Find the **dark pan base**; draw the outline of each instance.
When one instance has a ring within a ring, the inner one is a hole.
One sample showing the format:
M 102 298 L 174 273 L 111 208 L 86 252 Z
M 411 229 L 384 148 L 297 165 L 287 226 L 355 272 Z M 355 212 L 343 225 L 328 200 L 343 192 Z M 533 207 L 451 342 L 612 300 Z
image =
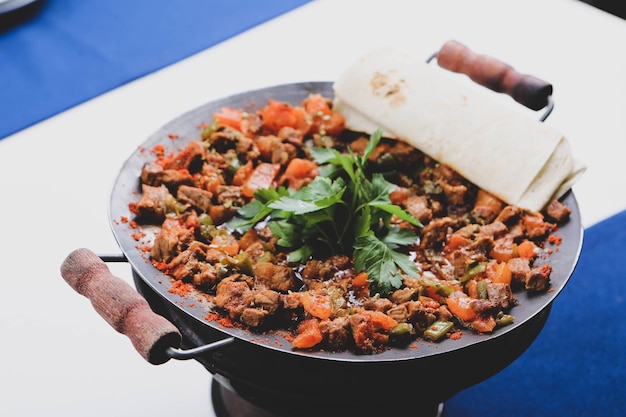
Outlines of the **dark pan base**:
M 395 406 L 391 403 L 402 402 L 395 399 L 386 404 L 381 404 L 379 409 L 356 405 L 348 407 L 338 406 L 333 409 L 327 405 L 318 405 L 314 403 L 316 394 L 312 393 L 306 398 L 302 399 L 301 407 L 286 409 L 285 405 L 275 408 L 284 410 L 276 412 L 262 408 L 249 401 L 237 392 L 226 382 L 220 382 L 218 378 L 214 378 L 211 385 L 211 396 L 213 407 L 217 417 L 316 417 L 320 416 L 329 417 L 342 417 L 356 415 L 363 417 L 397 416 L 416 417 L 443 417 L 444 404 L 419 404 L 420 411 L 416 411 L 417 405 L 413 403 L 403 407 Z

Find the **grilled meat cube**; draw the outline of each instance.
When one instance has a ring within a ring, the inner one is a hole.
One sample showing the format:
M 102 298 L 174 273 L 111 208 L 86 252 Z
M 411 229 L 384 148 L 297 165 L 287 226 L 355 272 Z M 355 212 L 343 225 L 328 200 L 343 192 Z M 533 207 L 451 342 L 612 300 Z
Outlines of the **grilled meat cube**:
M 184 226 L 176 219 L 166 219 L 163 224 L 160 231 L 156 236 L 150 252 L 151 257 L 156 261 L 168 263 L 186 246 L 193 241 L 194 237 L 193 231 Z
M 406 288 L 399 289 L 393 292 L 388 298 L 395 304 L 400 304 L 411 300 L 415 300 L 419 294 L 419 290 L 415 288 L 406 287 Z
M 549 265 L 542 265 L 540 266 L 531 268 L 531 270 L 527 276 L 526 280 L 525 285 L 526 290 L 535 291 L 544 291 L 548 288 L 550 281 L 550 276 L 553 268 Z
M 262 290 L 254 294 L 253 303 L 256 307 L 260 308 L 272 314 L 276 312 L 280 306 L 280 293 L 269 289 L 265 289 L 267 290 Z
M 433 212 L 429 205 L 428 197 L 424 196 L 411 195 L 406 200 L 406 210 L 410 213 L 422 223 L 426 223 L 430 221 L 433 216 Z
M 256 284 L 260 288 L 266 288 L 285 293 L 286 292 L 294 289 L 295 277 L 293 270 L 286 266 L 279 265 L 269 262 L 259 262 L 254 265 L 254 272 Z
M 179 201 L 190 204 L 203 212 L 208 212 L 212 204 L 212 199 L 213 195 L 211 192 L 194 187 L 189 186 L 185 185 L 181 185 L 178 189 L 176 197 Z
M 497 303 L 497 305 L 501 307 L 502 310 L 507 310 L 511 308 L 516 302 L 516 301 L 509 285 L 504 283 L 494 283 L 488 282 L 486 288 L 487 290 L 488 300 Z
M 563 204 L 559 200 L 555 199 L 550 202 L 546 208 L 546 214 L 558 224 L 562 224 L 568 220 L 571 214 L 571 209 Z
M 421 231 L 422 234 L 420 243 L 420 247 L 424 249 L 435 248 L 439 247 L 446 241 L 448 234 L 452 228 L 458 224 L 458 221 L 448 217 L 444 217 L 435 219 L 428 223 Z
M 193 185 L 193 178 L 191 174 L 185 169 L 165 169 L 161 175 L 162 183 L 167 186 L 171 191 L 176 190 L 179 186 L 184 185 Z
M 235 275 L 224 279 L 217 285 L 216 294 L 214 298 L 214 302 L 216 306 L 225 310 L 230 318 L 237 321 L 241 316 L 246 308 L 250 307 L 252 303 L 254 295 L 247 282 L 243 281 L 237 281 L 237 276 Z
M 348 344 L 348 341 L 350 337 L 349 330 L 350 323 L 348 319 L 344 317 L 339 317 L 332 320 L 324 320 L 320 322 L 319 327 L 326 345 L 329 349 L 335 351 L 340 350 L 344 350 Z
M 384 312 L 393 306 L 393 302 L 386 298 L 376 298 L 367 300 L 363 303 L 363 307 L 367 310 L 372 310 L 382 312 Z
M 152 186 L 157 187 L 163 184 L 163 175 L 164 169 L 162 165 L 155 163 L 147 163 L 142 167 L 141 176 L 141 182 L 148 185 Z
M 270 316 L 270 312 L 262 309 L 256 308 L 244 308 L 241 314 L 240 320 L 246 325 L 252 328 L 257 328 L 262 327 L 267 317 Z
M 174 199 L 168 189 L 164 186 L 155 187 L 143 184 L 141 198 L 136 206 L 138 216 L 144 221 L 150 221 L 161 222 L 165 219 L 168 203 L 174 200 Z
M 406 303 L 405 303 L 407 310 L 408 315 L 407 317 L 407 321 L 412 323 L 418 331 L 422 332 L 428 328 L 431 324 L 437 320 L 436 310 L 430 307 L 426 307 L 422 302 L 418 301 L 411 301 Z
M 518 257 L 509 259 L 507 262 L 512 275 L 512 282 L 518 284 L 523 284 L 525 285 L 527 277 L 530 272 L 530 260 L 527 258 L 521 258 Z

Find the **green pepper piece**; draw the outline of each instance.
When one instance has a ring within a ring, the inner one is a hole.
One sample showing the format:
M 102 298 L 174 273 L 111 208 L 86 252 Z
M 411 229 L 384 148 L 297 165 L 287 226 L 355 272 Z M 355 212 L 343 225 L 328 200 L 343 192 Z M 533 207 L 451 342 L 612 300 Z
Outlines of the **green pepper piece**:
M 512 324 L 514 320 L 514 316 L 500 312 L 497 316 L 495 320 L 496 321 L 496 325 L 500 327 L 507 325 Z
M 432 341 L 438 340 L 441 338 L 453 328 L 453 323 L 449 321 L 438 320 L 431 324 L 428 329 L 424 331 L 423 336 L 425 339 L 434 340 Z
M 454 288 L 450 285 L 445 284 L 439 281 L 427 278 L 423 276 L 419 278 L 419 283 L 423 286 L 432 288 L 435 292 L 445 297 L 450 296 L 454 292 Z
M 399 323 L 397 326 L 390 330 L 390 334 L 395 335 L 393 336 L 398 336 L 402 335 L 407 334 L 413 331 L 413 327 L 412 324 L 408 323 Z
M 468 265 L 464 274 L 459 279 L 460 283 L 465 283 L 477 275 L 485 272 L 487 264 L 486 262 L 473 262 Z
M 225 267 L 231 270 L 236 270 L 242 273 L 250 276 L 254 276 L 254 267 L 252 262 L 248 255 L 244 252 L 241 252 L 236 255 L 232 257 L 226 257 L 221 260 L 221 264 Z
M 478 298 L 482 299 L 486 299 L 488 298 L 487 287 L 487 282 L 483 280 L 477 282 L 476 287 Z

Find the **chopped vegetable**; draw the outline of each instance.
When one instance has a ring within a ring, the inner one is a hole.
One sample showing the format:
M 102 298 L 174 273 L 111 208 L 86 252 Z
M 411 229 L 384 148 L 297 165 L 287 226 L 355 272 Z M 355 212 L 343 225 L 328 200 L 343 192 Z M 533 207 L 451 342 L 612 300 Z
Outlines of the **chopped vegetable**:
M 494 283 L 511 284 L 512 274 L 507 262 L 491 262 L 489 266 L 490 273 L 488 274 Z
M 242 193 L 251 198 L 256 190 L 270 188 L 273 184 L 280 170 L 280 164 L 260 163 L 252 172 L 247 179 L 242 189 Z
M 214 114 L 213 116 L 217 121 L 220 125 L 228 126 L 241 131 L 242 129 L 242 125 L 243 111 L 240 109 L 235 109 L 228 107 L 222 107 L 219 112 Z
M 482 333 L 491 333 L 496 326 L 496 321 L 493 316 L 482 316 L 475 319 L 471 322 L 471 327 L 478 331 Z
M 446 299 L 446 303 L 450 312 L 456 316 L 460 319 L 465 322 L 470 322 L 476 318 L 476 313 L 472 307 L 472 299 L 468 296 L 463 293 L 456 293 Z
M 394 319 L 384 313 L 379 311 L 375 311 L 365 310 L 364 313 L 368 315 L 375 326 L 381 329 L 389 331 L 397 327 L 399 323 Z
M 281 183 L 287 182 L 289 188 L 297 190 L 312 181 L 318 174 L 318 165 L 313 161 L 301 158 L 293 158 L 287 166 L 281 180 Z
M 300 294 L 300 300 L 305 311 L 309 313 L 310 315 L 324 320 L 329 318 L 332 314 L 332 302 L 331 298 L 327 293 L 320 291 L 308 291 Z
M 297 336 L 293 339 L 292 344 L 295 347 L 299 349 L 307 349 L 312 348 L 318 344 L 323 341 L 323 336 L 320 330 L 319 325 L 317 320 L 313 319 L 309 319 L 303 321 L 298 327 L 298 332 Z
M 303 109 L 299 107 L 295 107 L 286 102 L 270 99 L 267 106 L 262 110 L 261 115 L 263 125 L 272 131 L 277 132 L 284 127 L 291 127 L 300 131 L 304 134 L 308 132 L 310 126 L 306 119 L 306 115 Z
M 536 250 L 536 246 L 532 241 L 528 240 L 524 240 L 524 241 L 517 245 L 517 252 L 519 257 L 532 259 L 531 258 L 537 257 Z
M 440 339 L 453 329 L 454 326 L 452 322 L 448 321 L 437 320 L 433 323 L 424 331 L 423 336 L 426 340 L 427 339 L 435 341 Z

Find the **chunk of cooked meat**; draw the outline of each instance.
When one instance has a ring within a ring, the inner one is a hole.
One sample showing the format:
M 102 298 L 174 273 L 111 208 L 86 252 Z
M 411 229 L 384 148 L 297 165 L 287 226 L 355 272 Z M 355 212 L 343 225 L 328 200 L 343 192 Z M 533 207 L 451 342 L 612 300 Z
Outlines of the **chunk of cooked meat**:
M 142 220 L 147 221 L 161 222 L 163 221 L 168 210 L 168 205 L 173 203 L 174 198 L 165 186 L 154 187 L 149 185 L 143 184 L 141 198 L 136 206 L 138 215 Z
M 211 192 L 194 187 L 185 185 L 181 185 L 178 189 L 176 198 L 181 202 L 190 204 L 204 212 L 209 212 L 212 205 L 212 199 L 213 195 Z
M 233 279 L 224 279 L 217 285 L 216 294 L 213 300 L 216 306 L 225 310 L 230 318 L 237 321 L 241 316 L 246 308 L 250 307 L 254 299 L 254 295 L 247 282 L 243 281 L 237 281 Z

